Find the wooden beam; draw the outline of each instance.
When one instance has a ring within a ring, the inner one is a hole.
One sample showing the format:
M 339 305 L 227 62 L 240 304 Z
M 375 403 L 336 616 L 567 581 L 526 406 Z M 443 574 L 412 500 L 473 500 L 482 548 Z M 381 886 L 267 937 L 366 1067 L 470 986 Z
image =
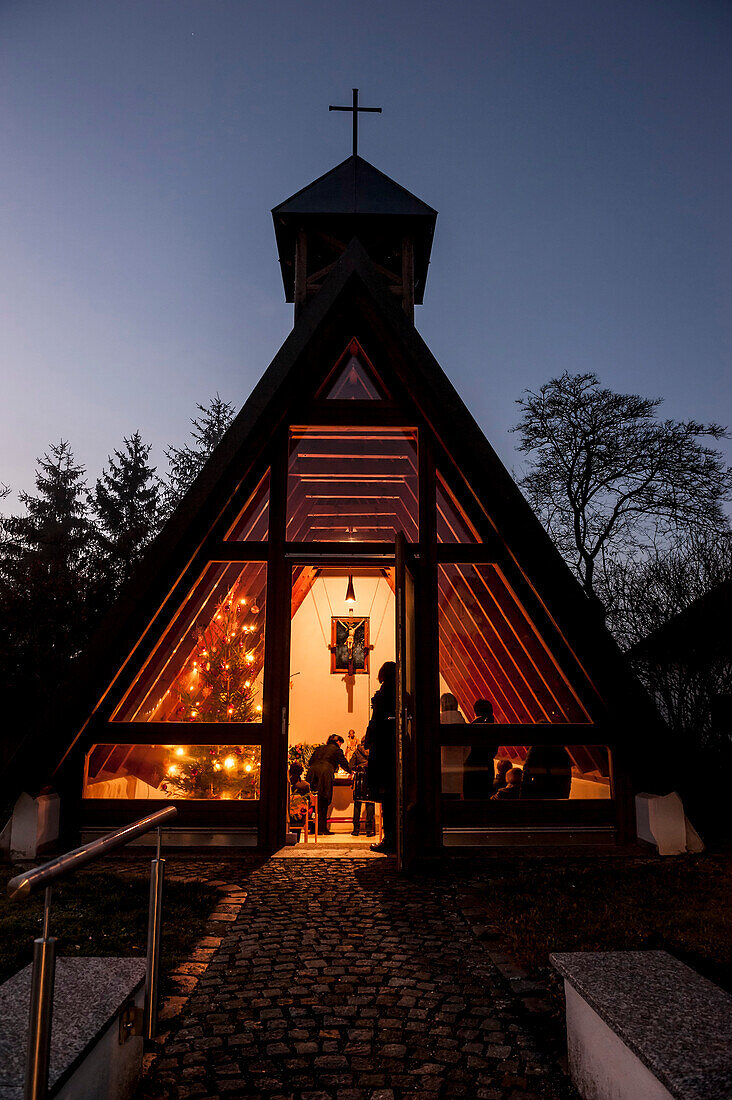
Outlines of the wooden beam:
M 307 293 L 307 235 L 305 229 L 301 227 L 298 231 L 296 241 L 295 264 L 295 285 L 294 294 L 295 308 L 294 312 L 296 321 L 305 304 Z
M 413 322 L 415 298 L 414 287 L 414 246 L 412 236 L 405 234 L 402 239 L 402 284 L 403 298 L 402 302 L 404 311 L 409 320 Z

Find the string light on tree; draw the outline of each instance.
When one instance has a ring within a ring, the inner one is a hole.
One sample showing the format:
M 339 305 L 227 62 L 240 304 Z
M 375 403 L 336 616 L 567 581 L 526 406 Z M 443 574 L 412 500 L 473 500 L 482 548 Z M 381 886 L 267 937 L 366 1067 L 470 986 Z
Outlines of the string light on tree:
M 256 618 L 260 611 L 255 602 L 250 604 L 247 599 L 233 599 L 229 596 L 218 605 L 211 621 L 205 626 L 198 625 L 196 648 L 185 684 L 179 691 L 179 704 L 175 713 L 175 720 L 191 722 L 230 722 L 243 723 L 255 721 L 261 710 L 255 707 L 255 690 L 251 678 L 260 631 Z
M 170 798 L 207 799 L 255 799 L 259 797 L 259 782 L 261 755 L 260 746 L 244 745 L 186 745 L 181 758 L 179 748 L 173 751 L 174 762 L 168 763 L 165 769 L 168 778 L 161 788 Z

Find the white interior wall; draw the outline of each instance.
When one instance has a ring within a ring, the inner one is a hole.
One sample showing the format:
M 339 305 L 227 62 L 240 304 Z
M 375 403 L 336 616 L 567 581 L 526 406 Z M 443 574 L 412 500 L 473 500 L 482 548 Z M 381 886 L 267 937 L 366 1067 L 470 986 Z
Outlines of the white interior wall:
M 330 673 L 331 616 L 348 617 L 345 598 L 348 576 L 319 576 L 292 621 L 291 631 L 289 743 L 323 743 L 331 733 L 346 734 L 349 728 L 354 728 L 359 736 L 363 735 L 370 717 L 370 700 L 378 687 L 377 674 L 382 663 L 395 659 L 395 601 L 387 580 L 381 576 L 359 576 L 353 573 L 355 595 L 354 618 L 369 617 L 371 651 L 368 675 L 359 672 L 354 676 L 350 696 L 344 673 Z

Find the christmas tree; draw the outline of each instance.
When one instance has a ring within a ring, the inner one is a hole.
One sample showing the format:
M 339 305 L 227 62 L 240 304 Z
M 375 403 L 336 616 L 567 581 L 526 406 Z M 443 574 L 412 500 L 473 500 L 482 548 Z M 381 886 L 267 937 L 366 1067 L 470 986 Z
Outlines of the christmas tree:
M 218 723 L 228 722 L 245 723 L 259 720 L 262 707 L 254 704 L 255 692 L 253 680 L 255 656 L 253 650 L 259 634 L 259 627 L 256 620 L 260 610 L 255 603 L 249 604 L 247 600 L 228 597 L 219 604 L 211 621 L 204 627 L 198 626 L 196 632 L 196 649 L 186 676 L 190 688 L 179 691 L 179 704 L 174 717 L 178 721 Z
M 196 645 L 181 679 L 189 686 L 179 689 L 175 721 L 191 723 L 245 723 L 259 720 L 262 706 L 255 704 L 255 649 L 260 632 L 258 604 L 230 594 L 218 604 L 210 623 L 196 626 Z M 191 745 L 174 748 L 165 766 L 168 778 L 162 788 L 173 797 L 229 799 L 252 799 L 258 797 L 261 751 L 260 746 L 224 745 Z
M 261 746 L 221 745 L 183 746 L 171 749 L 171 756 L 164 766 L 168 777 L 160 788 L 173 798 L 240 799 L 255 799 L 259 797 L 259 784 L 261 753 Z

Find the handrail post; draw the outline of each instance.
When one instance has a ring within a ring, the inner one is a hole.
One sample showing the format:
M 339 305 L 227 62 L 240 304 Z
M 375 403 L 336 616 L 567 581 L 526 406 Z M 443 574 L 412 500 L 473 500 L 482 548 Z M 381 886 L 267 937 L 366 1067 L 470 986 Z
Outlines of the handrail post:
M 151 869 L 148 930 L 145 991 L 145 1010 L 144 1037 L 149 1040 L 155 1037 L 157 1030 L 157 1019 L 159 995 L 159 976 L 163 889 L 165 860 L 161 858 L 161 827 L 157 828 L 157 846 L 156 857 L 151 863 Z
M 30 995 L 29 1030 L 24 1096 L 26 1100 L 46 1100 L 48 1089 L 55 967 L 56 938 L 49 936 L 51 887 L 47 886 L 45 890 L 43 928 L 42 937 L 34 940 Z

